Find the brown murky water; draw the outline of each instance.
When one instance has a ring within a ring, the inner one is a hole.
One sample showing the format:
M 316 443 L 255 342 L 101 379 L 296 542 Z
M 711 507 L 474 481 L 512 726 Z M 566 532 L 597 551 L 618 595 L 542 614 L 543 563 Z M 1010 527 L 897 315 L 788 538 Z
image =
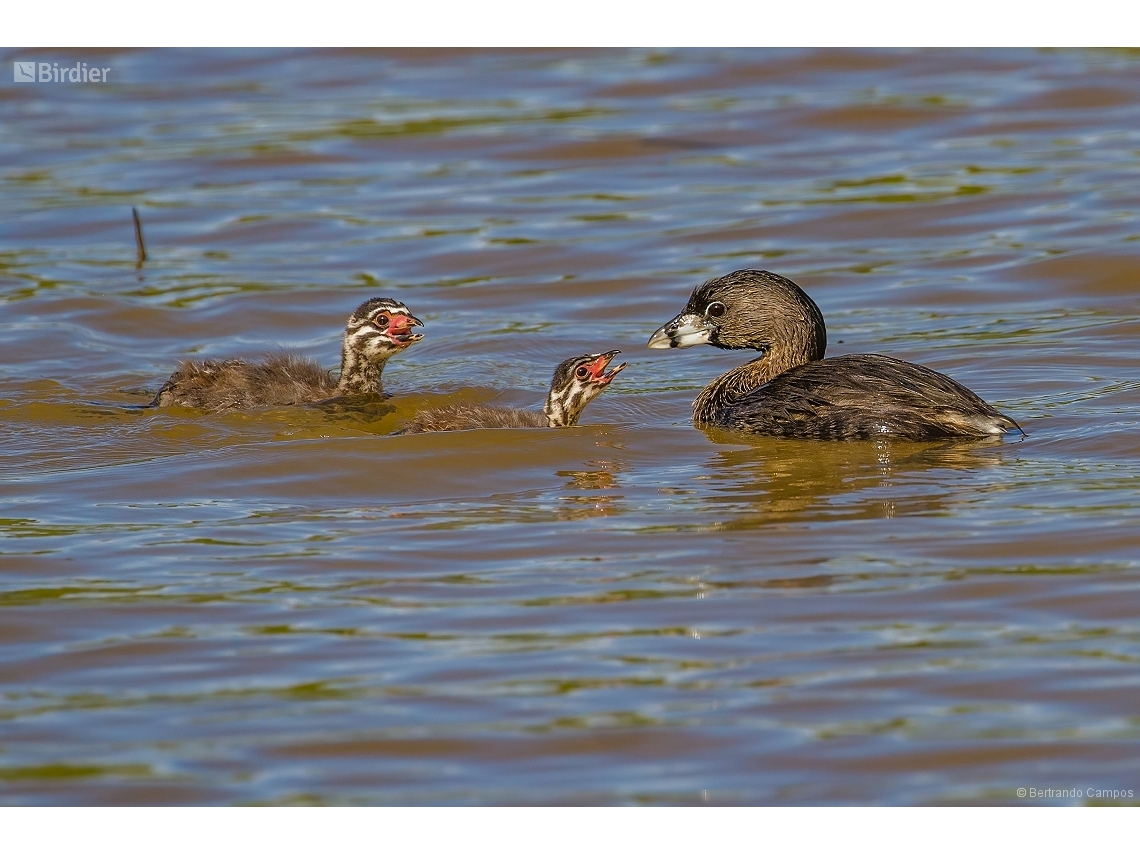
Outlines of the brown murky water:
M 1140 790 L 1140 53 L 1011 51 L 57 52 L 5 51 L 0 97 L 0 413 L 0 799 L 5 803 L 1120 803 L 1100 790 Z M 688 424 L 689 404 L 704 383 L 745 357 L 711 350 L 646 351 L 645 341 L 702 279 L 744 267 L 768 267 L 801 283 L 828 317 L 830 353 L 883 352 L 945 370 L 1024 424 L 1028 439 L 995 444 L 803 443 L 701 433 Z M 388 365 L 394 411 L 385 415 L 293 409 L 226 415 L 138 410 L 183 356 L 257 355 L 284 344 L 335 366 L 345 316 L 369 295 L 397 296 L 426 322 L 426 339 Z M 538 406 L 554 364 L 568 355 L 618 347 L 630 365 L 573 430 L 385 436 L 427 404 L 472 400 Z M 108 85 L 12 84 L 17 59 L 109 66 Z M 142 213 L 152 257 L 136 272 L 130 206 Z M 1080 789 L 1060 799 L 1018 799 L 1017 787 Z

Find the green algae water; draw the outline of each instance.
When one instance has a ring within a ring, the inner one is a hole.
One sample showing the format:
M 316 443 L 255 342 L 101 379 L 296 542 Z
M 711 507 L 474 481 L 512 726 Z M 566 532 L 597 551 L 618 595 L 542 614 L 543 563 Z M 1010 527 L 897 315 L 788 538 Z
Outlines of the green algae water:
M 1140 788 L 1140 53 L 1091 51 L 71 51 L 0 54 L 4 58 L 109 67 L 106 84 L 0 83 L 0 804 L 882 804 L 1119 803 Z M 928 365 L 961 381 L 1026 428 L 1024 441 L 966 443 L 796 442 L 693 430 L 688 406 L 705 383 L 750 355 L 712 350 L 648 351 L 644 343 L 702 280 L 750 266 L 792 277 L 824 311 L 831 355 L 874 351 Z M 425 339 L 388 363 L 389 406 L 369 412 L 299 408 L 215 415 L 141 409 L 182 358 L 256 357 L 288 346 L 335 369 L 346 316 L 368 296 L 395 296 L 425 322 Z M 540 408 L 554 364 L 569 356 L 618 348 L 629 365 L 573 429 L 388 436 L 422 408 L 466 401 Z M 131 208 L 139 208 L 150 257 L 137 268 Z M 1021 788 L 1082 790 L 1060 799 L 1018 798 Z

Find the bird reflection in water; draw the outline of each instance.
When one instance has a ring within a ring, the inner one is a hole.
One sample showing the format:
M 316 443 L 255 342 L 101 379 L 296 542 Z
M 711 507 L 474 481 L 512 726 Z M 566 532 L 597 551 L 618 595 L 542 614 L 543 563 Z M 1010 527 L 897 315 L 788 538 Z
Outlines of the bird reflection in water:
M 620 512 L 624 495 L 605 492 L 616 490 L 619 486 L 617 474 L 626 467 L 616 462 L 608 460 L 590 460 L 586 465 L 598 468 L 579 470 L 560 470 L 555 473 L 558 477 L 570 479 L 565 484 L 566 489 L 585 493 L 574 492 L 559 496 L 560 501 L 566 503 L 563 507 L 563 513 L 566 519 L 578 519 L 607 516 Z
M 957 492 L 950 485 L 945 492 L 931 491 L 931 484 L 937 484 L 936 470 L 977 469 L 1002 465 L 1004 452 L 1000 438 L 987 441 L 898 442 L 875 440 L 823 444 L 806 440 L 743 436 L 739 433 L 707 428 L 704 435 L 719 448 L 711 459 L 705 501 L 725 503 L 727 509 L 740 509 L 740 514 L 724 522 L 726 528 L 751 528 L 778 522 L 812 522 L 838 519 L 875 519 L 946 513 Z M 925 473 L 919 480 L 909 477 L 916 473 Z

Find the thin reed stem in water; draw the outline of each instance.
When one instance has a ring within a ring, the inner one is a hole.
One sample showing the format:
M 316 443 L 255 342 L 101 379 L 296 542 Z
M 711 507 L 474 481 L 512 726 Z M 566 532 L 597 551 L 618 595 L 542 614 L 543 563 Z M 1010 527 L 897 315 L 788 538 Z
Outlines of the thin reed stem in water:
M 132 207 L 137 253 L 137 258 L 136 269 L 141 268 L 147 257 L 143 236 L 140 218 L 136 207 Z

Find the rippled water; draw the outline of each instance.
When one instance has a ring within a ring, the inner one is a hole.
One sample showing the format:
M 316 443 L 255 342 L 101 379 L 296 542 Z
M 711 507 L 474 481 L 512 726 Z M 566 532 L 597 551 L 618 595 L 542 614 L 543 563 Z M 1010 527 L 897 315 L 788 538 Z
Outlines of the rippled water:
M 1140 418 L 1140 54 L 1133 52 L 869 51 L 165 52 L 5 52 L 0 99 L 0 413 L 0 799 L 5 803 L 1019 803 L 1016 787 L 1080 788 L 1081 795 L 1035 803 L 1136 801 L 1096 793 L 1140 788 Z M 747 357 L 711 349 L 646 351 L 645 341 L 703 279 L 745 267 L 768 268 L 797 280 L 828 318 L 830 353 L 883 352 L 946 371 L 1026 426 L 1027 440 L 994 444 L 802 443 L 694 431 L 688 405 L 706 381 Z M 426 322 L 426 338 L 388 365 L 388 415 L 296 409 L 221 415 L 139 410 L 182 358 L 255 355 L 287 345 L 334 367 L 346 315 L 369 295 L 397 296 Z M 538 407 L 556 361 L 617 347 L 630 365 L 573 429 L 385 436 L 426 405 L 472 400 Z M 10 68 L 20 58 L 111 67 L 108 85 L 12 84 Z M 151 258 L 136 271 L 130 207 L 142 214 Z

